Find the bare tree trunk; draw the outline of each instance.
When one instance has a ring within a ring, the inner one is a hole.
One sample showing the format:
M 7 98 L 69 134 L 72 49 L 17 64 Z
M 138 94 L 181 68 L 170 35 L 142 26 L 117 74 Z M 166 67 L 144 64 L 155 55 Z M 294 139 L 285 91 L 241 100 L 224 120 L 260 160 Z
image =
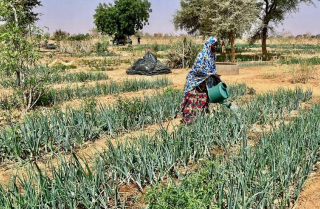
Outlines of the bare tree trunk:
M 268 58 L 267 49 L 267 43 L 266 45 L 267 37 L 267 31 L 268 31 L 267 27 L 264 27 L 262 31 L 262 49 L 263 59 L 265 62 Z
M 20 69 L 16 69 L 16 79 L 17 79 L 16 83 L 19 88 L 21 87 L 21 78 Z M 15 8 L 12 4 L 10 5 L 14 13 L 14 16 L 15 26 L 18 27 L 18 20 L 17 13 Z M 17 48 L 20 48 L 18 45 Z M 20 64 L 21 66 L 21 61 Z
M 231 46 L 231 62 L 235 62 L 235 51 L 234 42 L 235 42 L 234 38 L 234 34 L 232 30 L 229 32 L 229 38 Z
M 19 88 L 21 86 L 20 73 L 20 71 L 18 70 L 16 70 L 16 84 Z

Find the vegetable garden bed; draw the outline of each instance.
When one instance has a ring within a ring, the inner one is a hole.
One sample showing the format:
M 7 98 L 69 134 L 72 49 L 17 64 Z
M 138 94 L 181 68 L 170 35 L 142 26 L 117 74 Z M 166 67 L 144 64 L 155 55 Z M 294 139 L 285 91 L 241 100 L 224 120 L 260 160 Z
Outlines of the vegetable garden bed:
M 124 206 L 126 203 L 119 193 L 119 184 L 134 183 L 141 189 L 150 184 L 155 184 L 170 176 L 182 178 L 181 166 L 187 168 L 192 163 L 196 163 L 201 159 L 211 159 L 211 149 L 219 146 L 224 148 L 226 154 L 214 159 L 222 165 L 210 170 L 210 175 L 214 175 L 217 186 L 213 187 L 215 194 L 210 203 L 227 208 L 240 208 L 246 206 L 277 206 L 284 207 L 293 198 L 292 191 L 299 191 L 299 186 L 296 190 L 292 190 L 292 179 L 300 185 L 316 159 L 316 151 L 319 147 L 317 140 L 320 136 L 319 127 L 320 106 L 316 106 L 296 119 L 288 125 L 281 125 L 279 129 L 263 136 L 262 141 L 254 148 L 247 147 L 247 129 L 253 123 L 266 124 L 275 121 L 265 119 L 264 115 L 280 119 L 285 118 L 289 111 L 299 108 L 300 103 L 311 98 L 311 91 L 304 92 L 300 89 L 295 89 L 262 95 L 254 98 L 243 107 L 242 117 L 227 111 L 216 111 L 214 117 L 208 116 L 199 119 L 191 126 L 181 126 L 172 133 L 168 133 L 166 129 L 161 129 L 155 135 L 138 137 L 135 141 L 119 142 L 115 147 L 110 141 L 108 149 L 97 158 L 93 170 L 84 159 L 84 167 L 80 162 L 79 158 L 74 155 L 70 162 L 62 160 L 57 168 L 52 165 L 50 174 L 41 172 L 36 165 L 28 171 L 28 175 L 14 180 L 6 188 L 0 187 L 0 203 L 1 207 L 17 206 L 29 208 L 36 207 L 46 208 L 117 207 Z M 241 148 L 237 154 L 227 151 L 236 144 L 240 144 Z M 25 192 L 23 193 L 18 189 L 17 184 Z M 265 104 L 266 100 L 272 99 L 269 103 Z M 305 127 L 312 127 L 308 132 Z M 307 135 L 303 135 L 303 131 L 307 131 Z M 271 158 L 262 158 L 269 155 Z

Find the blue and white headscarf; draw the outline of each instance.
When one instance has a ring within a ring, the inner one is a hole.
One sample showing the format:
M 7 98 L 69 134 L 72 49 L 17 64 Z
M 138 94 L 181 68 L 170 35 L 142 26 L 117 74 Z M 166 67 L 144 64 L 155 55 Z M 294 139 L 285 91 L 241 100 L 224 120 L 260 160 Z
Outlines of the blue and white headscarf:
M 200 84 L 214 74 L 217 74 L 215 61 L 216 61 L 216 54 L 211 52 L 211 45 L 218 41 L 217 40 L 217 39 L 213 37 L 209 37 L 205 43 L 203 49 L 198 55 L 191 70 L 187 76 L 186 81 L 186 87 L 184 92 L 186 96 L 186 94 L 194 89 Z

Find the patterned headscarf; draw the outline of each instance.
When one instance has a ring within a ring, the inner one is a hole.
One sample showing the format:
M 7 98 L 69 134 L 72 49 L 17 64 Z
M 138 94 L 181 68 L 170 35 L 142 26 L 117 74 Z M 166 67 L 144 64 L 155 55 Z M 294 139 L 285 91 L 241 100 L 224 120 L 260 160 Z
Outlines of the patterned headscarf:
M 195 88 L 209 77 L 214 74 L 217 74 L 215 61 L 216 57 L 215 53 L 211 53 L 211 45 L 216 42 L 217 42 L 217 39 L 213 37 L 209 37 L 205 43 L 203 49 L 198 55 L 191 70 L 187 76 L 186 81 L 186 87 L 184 92 L 186 96 L 187 93 Z

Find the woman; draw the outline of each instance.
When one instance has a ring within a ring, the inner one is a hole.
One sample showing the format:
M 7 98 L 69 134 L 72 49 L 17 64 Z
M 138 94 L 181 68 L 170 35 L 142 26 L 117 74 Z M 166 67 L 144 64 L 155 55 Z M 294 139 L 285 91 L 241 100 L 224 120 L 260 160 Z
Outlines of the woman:
M 207 86 L 215 85 L 220 82 L 220 76 L 217 74 L 215 62 L 216 60 L 216 54 L 218 43 L 217 39 L 213 37 L 209 37 L 204 45 L 203 50 L 199 53 L 191 70 L 187 76 L 186 81 L 186 88 L 185 88 L 183 101 L 181 104 L 183 118 L 184 122 L 188 123 L 192 123 L 197 115 L 204 113 L 208 108 L 208 99 Z

